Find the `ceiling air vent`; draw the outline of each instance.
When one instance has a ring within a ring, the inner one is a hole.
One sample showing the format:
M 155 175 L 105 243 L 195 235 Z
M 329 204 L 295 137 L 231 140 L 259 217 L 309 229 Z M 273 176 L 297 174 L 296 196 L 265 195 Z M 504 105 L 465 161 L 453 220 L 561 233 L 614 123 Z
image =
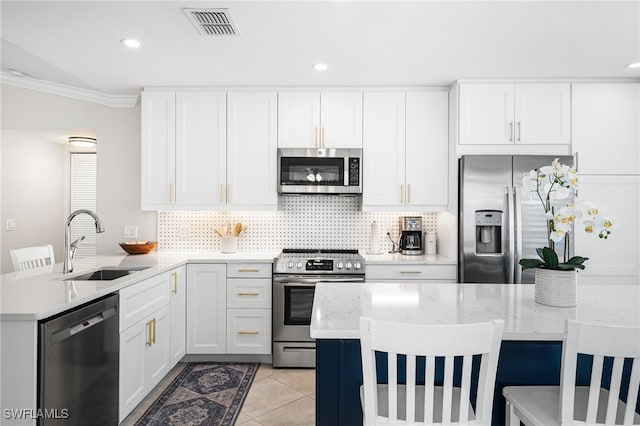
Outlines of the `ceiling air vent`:
M 201 9 L 183 8 L 184 12 L 198 30 L 201 35 L 210 36 L 232 36 L 239 35 L 239 31 L 233 19 L 230 14 L 228 9 L 220 8 L 209 8 Z

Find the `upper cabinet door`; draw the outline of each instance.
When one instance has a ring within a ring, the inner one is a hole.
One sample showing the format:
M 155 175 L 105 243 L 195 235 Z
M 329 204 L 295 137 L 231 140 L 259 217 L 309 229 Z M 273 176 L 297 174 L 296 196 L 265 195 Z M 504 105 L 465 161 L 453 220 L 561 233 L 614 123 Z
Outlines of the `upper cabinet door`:
M 320 116 L 321 120 L 320 139 L 319 143 L 322 148 L 362 148 L 362 115 L 363 111 L 362 100 L 363 95 L 362 92 L 328 92 L 321 95 L 321 111 Z
M 155 210 L 168 207 L 175 202 L 175 92 L 142 92 L 141 99 L 142 106 L 141 129 L 141 205 L 143 210 L 148 209 Z
M 640 175 L 640 84 L 572 84 L 572 115 L 573 147 L 576 157 L 578 171 L 582 174 Z
M 514 140 L 514 98 L 515 92 L 513 84 L 461 84 L 459 98 L 459 144 L 512 144 Z
M 277 92 L 232 92 L 228 94 L 227 159 L 227 203 L 233 207 L 267 208 L 276 210 L 277 204 Z
M 278 147 L 297 148 L 310 148 L 319 147 L 320 137 L 320 92 L 280 92 L 278 95 Z
M 200 206 L 209 206 L 222 204 L 226 202 L 226 92 L 177 92 L 176 97 L 176 161 L 177 177 L 176 202 L 189 208 L 196 208 Z
M 448 91 L 438 92 L 406 92 L 406 201 L 407 207 L 418 206 L 447 206 L 448 196 Z
M 374 208 L 381 207 L 392 207 L 405 206 L 405 92 L 366 92 L 364 96 L 364 129 L 363 152 L 363 206 L 368 206 Z
M 515 84 L 515 122 L 514 135 L 515 143 L 532 144 L 570 144 L 570 84 L 550 84 Z

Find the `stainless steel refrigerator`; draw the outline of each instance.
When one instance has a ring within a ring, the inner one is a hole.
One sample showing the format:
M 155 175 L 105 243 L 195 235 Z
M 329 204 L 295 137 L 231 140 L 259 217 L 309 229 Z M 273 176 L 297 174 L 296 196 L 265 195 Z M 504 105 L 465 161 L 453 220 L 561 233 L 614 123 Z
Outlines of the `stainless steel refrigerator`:
M 539 258 L 535 250 L 548 245 L 544 210 L 539 200 L 522 193 L 522 178 L 525 173 L 552 163 L 556 157 L 561 163 L 572 166 L 574 161 L 572 156 L 486 155 L 470 155 L 459 158 L 458 282 L 467 283 L 534 283 L 534 269 L 523 271 L 518 262 L 523 258 Z M 573 241 L 569 240 L 570 255 L 573 251 Z

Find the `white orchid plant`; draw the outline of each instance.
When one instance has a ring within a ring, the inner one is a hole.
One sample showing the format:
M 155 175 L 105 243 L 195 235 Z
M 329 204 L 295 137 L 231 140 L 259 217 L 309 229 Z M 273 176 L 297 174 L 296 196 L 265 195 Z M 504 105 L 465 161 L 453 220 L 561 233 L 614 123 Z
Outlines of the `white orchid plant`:
M 560 163 L 556 158 L 551 165 L 532 170 L 523 176 L 523 190 L 539 200 L 546 214 L 548 246 L 536 249 L 540 259 L 523 259 L 519 262 L 523 269 L 534 268 L 541 268 L 557 270 L 566 270 L 585 269 L 584 263 L 588 258 L 577 256 L 569 257 L 569 247 L 567 235 L 572 230 L 572 224 L 575 229 L 581 228 L 587 233 L 603 239 L 608 239 L 615 222 L 606 216 L 606 209 L 589 202 L 577 200 L 578 181 L 575 169 Z M 560 262 L 555 250 L 555 245 L 564 241 L 563 253 L 564 259 Z

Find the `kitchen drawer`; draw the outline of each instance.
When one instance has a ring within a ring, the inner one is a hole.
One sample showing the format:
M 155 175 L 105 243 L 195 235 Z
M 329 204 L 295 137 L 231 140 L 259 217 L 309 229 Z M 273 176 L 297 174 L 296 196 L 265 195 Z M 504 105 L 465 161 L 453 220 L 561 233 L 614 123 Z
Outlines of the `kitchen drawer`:
M 158 309 L 170 303 L 170 296 L 172 280 L 170 278 L 170 273 L 163 273 L 147 279 L 120 290 L 120 319 L 119 328 L 120 332 L 127 329 L 137 322 L 143 319 Z
M 367 263 L 366 268 L 366 280 L 391 280 L 419 280 L 442 281 L 456 280 L 456 266 L 452 264 L 438 265 L 435 264 L 421 265 L 412 264 L 408 265 L 378 264 L 372 265 Z
M 227 281 L 227 308 L 264 308 L 271 309 L 272 282 L 271 278 L 229 278 Z
M 228 263 L 227 268 L 227 277 L 230 278 L 271 278 L 272 272 L 272 263 Z
M 271 354 L 271 309 L 227 309 L 227 345 L 226 349 L 228 354 Z

